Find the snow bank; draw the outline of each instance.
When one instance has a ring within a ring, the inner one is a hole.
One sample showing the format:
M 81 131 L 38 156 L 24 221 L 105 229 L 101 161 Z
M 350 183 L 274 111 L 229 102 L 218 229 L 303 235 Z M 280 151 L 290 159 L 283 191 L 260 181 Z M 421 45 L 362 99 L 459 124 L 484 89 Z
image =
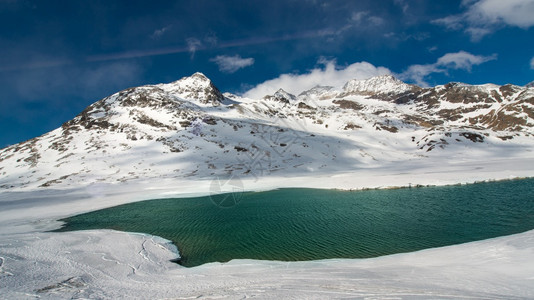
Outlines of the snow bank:
M 225 264 L 213 263 L 190 269 L 184 268 L 169 261 L 177 255 L 164 240 L 150 236 L 105 230 L 65 233 L 40 233 L 2 236 L 0 243 L 0 298 L 6 299 L 25 298 L 132 298 L 145 299 L 168 298 L 220 298 L 241 299 L 246 297 L 273 298 L 306 298 L 313 299 L 336 298 L 397 298 L 423 299 L 470 298 L 493 299 L 534 298 L 534 231 L 501 238 L 442 248 L 361 260 L 327 260 L 307 262 L 275 262 L 269 261 L 235 260 Z

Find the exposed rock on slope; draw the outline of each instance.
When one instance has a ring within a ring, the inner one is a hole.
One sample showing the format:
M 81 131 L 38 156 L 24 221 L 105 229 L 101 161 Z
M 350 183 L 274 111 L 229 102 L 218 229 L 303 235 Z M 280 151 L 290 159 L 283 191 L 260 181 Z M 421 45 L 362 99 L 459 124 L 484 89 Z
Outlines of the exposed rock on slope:
M 272 101 L 276 101 L 288 104 L 292 102 L 296 101 L 297 98 L 293 95 L 287 92 L 282 89 L 279 89 L 278 91 L 273 94 L 275 95 L 268 95 L 263 98 L 265 100 Z

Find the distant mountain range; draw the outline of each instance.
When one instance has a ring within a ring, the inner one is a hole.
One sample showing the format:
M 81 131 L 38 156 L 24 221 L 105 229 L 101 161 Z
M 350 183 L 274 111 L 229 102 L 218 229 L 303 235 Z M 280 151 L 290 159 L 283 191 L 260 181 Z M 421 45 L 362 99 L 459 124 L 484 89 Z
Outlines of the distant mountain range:
M 487 156 L 531 155 L 534 144 L 534 87 L 510 85 L 472 85 L 453 83 L 427 88 L 407 84 L 389 75 L 347 82 L 343 88 L 318 86 L 294 96 L 281 89 L 260 99 L 249 99 L 222 92 L 203 74 L 197 73 L 168 84 L 150 85 L 126 89 L 96 102 L 59 128 L 36 138 L 0 150 L 0 190 L 80 186 L 98 182 L 122 182 L 139 179 L 176 178 L 206 178 L 216 176 L 252 176 L 256 178 L 272 175 L 288 176 L 311 174 L 315 172 L 332 173 L 364 168 L 372 168 L 402 161 L 432 161 L 438 158 L 483 160 Z

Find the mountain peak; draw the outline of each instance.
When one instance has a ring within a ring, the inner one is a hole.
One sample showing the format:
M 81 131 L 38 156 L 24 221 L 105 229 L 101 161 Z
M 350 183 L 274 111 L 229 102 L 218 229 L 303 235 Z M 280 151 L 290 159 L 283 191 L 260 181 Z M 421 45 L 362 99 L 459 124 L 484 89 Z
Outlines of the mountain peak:
M 272 95 L 268 95 L 263 98 L 263 99 L 268 100 L 272 100 L 289 104 L 291 101 L 295 101 L 297 100 L 296 96 L 287 92 L 281 88 L 280 88 Z
M 402 81 L 398 79 L 394 76 L 390 74 L 382 74 L 384 75 L 380 75 L 368 78 L 367 80 L 382 81 L 398 82 L 402 82 Z
M 332 86 L 325 86 L 317 85 L 312 88 L 308 90 L 301 92 L 298 96 L 299 99 L 305 101 L 305 103 L 308 99 L 321 100 L 331 99 L 333 98 L 337 95 L 339 91 Z
M 186 76 L 172 83 L 174 84 L 178 83 L 179 84 L 200 85 L 204 85 L 211 84 L 212 82 L 207 76 L 200 72 L 196 72 L 190 76 Z
M 375 94 L 402 93 L 411 90 L 415 88 L 415 86 L 409 85 L 389 74 L 377 76 L 362 80 L 353 79 L 346 83 L 343 89 L 345 93 L 352 94 Z
M 202 73 L 197 72 L 188 77 L 184 77 L 174 82 L 168 84 L 164 84 L 159 86 L 166 91 L 173 93 L 182 98 L 193 100 L 202 104 L 210 104 L 217 107 L 224 99 L 224 97 L 217 87 L 213 84 L 211 80 Z
M 294 95 L 287 92 L 281 88 L 273 95 L 286 98 L 290 99 L 294 99 L 295 97 Z
M 197 72 L 195 73 L 189 77 L 185 77 L 181 79 L 190 78 L 201 80 L 204 81 L 212 81 L 209 78 L 202 73 L 201 72 Z
M 330 91 L 334 89 L 334 87 L 332 86 L 325 86 L 317 85 L 312 88 L 308 90 L 302 92 L 298 95 L 300 96 L 315 95 Z
M 531 82 L 525 85 L 525 87 L 530 88 L 534 88 L 534 81 Z

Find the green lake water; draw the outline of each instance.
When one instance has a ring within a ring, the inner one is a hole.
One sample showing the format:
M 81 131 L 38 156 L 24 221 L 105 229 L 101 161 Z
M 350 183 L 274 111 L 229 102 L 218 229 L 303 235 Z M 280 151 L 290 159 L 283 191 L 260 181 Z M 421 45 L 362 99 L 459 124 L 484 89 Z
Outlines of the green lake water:
M 434 187 L 388 190 L 348 191 L 310 189 L 283 189 L 261 192 L 248 192 L 201 197 L 153 200 L 131 203 L 75 216 L 65 219 L 66 225 L 57 231 L 67 231 L 105 228 L 133 232 L 141 232 L 163 237 L 174 242 L 181 254 L 180 264 L 190 267 L 216 261 L 225 262 L 234 259 L 252 259 L 294 261 L 334 258 L 365 258 L 455 244 L 523 232 L 534 228 L 534 179 L 526 179 L 457 186 Z M 219 205 L 230 200 L 233 205 Z

